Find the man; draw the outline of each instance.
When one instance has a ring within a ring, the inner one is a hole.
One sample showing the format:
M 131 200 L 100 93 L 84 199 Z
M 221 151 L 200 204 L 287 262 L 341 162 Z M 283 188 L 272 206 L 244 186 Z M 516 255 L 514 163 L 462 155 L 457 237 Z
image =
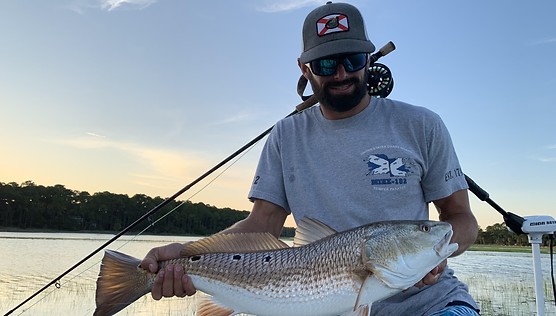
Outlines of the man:
M 448 132 L 438 115 L 426 109 L 387 99 L 372 98 L 367 92 L 367 69 L 369 65 L 369 54 L 376 49 L 367 37 L 362 16 L 356 8 L 347 4 L 330 2 L 310 12 L 303 25 L 303 51 L 298 61 L 302 73 L 310 83 L 319 105 L 277 123 L 263 149 L 249 197 L 254 203 L 250 215 L 223 232 L 269 232 L 278 237 L 286 218 L 291 213 L 297 221 L 307 215 L 341 231 L 372 222 L 387 220 L 428 219 L 428 203 L 433 202 L 439 213 L 439 220 L 451 223 L 454 233 L 452 240 L 460 245 L 454 256 L 461 254 L 476 240 L 478 225 L 469 205 L 466 183 Z M 453 271 L 447 268 L 445 260 L 414 287 L 381 302 L 372 303 L 371 315 L 477 315 L 478 307 L 467 291 L 467 287 L 453 276 Z M 171 266 L 160 272 L 151 293 L 154 298 L 191 295 L 195 292 L 193 285 L 180 266 Z M 157 272 L 156 261 L 178 257 L 182 244 L 172 244 L 167 246 L 152 249 L 141 263 L 142 267 Z

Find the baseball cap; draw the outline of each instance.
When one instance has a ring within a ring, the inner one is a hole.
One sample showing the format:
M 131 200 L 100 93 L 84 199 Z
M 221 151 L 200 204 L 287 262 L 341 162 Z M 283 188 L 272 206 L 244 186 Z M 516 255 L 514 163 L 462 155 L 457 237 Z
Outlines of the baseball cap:
M 363 19 L 358 9 L 350 4 L 342 3 L 333 3 L 329 1 L 325 5 L 318 7 L 309 13 L 304 22 L 303 29 L 303 51 L 300 57 L 300 63 L 306 63 L 327 56 L 348 53 L 372 53 L 376 48 L 368 38 Z

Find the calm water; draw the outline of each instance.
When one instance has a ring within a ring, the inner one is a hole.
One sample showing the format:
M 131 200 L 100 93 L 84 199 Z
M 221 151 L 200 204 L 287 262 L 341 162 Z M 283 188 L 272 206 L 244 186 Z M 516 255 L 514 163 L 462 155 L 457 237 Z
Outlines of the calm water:
M 5 314 L 97 248 L 113 236 L 100 234 L 34 233 L 0 233 L 0 315 Z M 534 285 L 531 254 L 476 252 L 467 252 L 460 256 L 449 260 L 449 265 L 456 270 L 456 275 L 470 286 L 471 293 L 481 304 L 483 315 L 534 315 L 536 311 Z M 52 286 L 11 315 L 91 315 L 94 310 L 95 284 L 102 252 L 85 263 L 61 280 L 59 288 Z M 122 311 L 119 315 L 194 315 L 196 297 L 185 299 L 166 299 L 156 302 L 147 295 Z M 198 239 L 193 237 L 138 236 L 133 241 L 131 237 L 123 237 L 108 247 L 141 258 L 152 247 L 176 241 L 183 242 Z M 556 315 L 550 281 L 550 259 L 548 255 L 542 255 L 543 274 L 545 282 L 546 315 Z

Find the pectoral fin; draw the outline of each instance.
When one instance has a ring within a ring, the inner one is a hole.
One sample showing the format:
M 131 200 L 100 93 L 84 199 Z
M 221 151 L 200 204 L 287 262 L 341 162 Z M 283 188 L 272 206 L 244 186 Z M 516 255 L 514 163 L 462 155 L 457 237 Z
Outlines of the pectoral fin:
M 204 297 L 200 299 L 197 305 L 197 309 L 196 314 L 198 316 L 229 316 L 235 314 L 234 310 L 221 306 L 216 303 L 209 297 Z
M 365 306 L 360 306 L 356 309 L 352 311 L 343 314 L 340 316 L 368 316 L 370 313 L 370 306 L 368 305 L 363 305 Z
M 399 292 L 399 289 L 392 288 L 371 274 L 364 281 L 360 288 L 354 309 L 355 310 L 361 306 L 370 305 L 374 302 L 382 300 L 391 296 Z

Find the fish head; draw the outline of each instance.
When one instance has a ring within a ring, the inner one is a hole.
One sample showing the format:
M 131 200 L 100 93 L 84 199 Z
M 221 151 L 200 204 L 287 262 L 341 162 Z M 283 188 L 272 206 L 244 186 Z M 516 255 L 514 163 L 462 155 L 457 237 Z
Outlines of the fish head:
M 458 249 L 458 243 L 449 243 L 453 234 L 451 225 L 445 222 L 429 221 L 392 221 L 381 223 L 369 230 L 365 238 L 362 257 L 366 266 L 373 274 L 377 278 L 392 288 L 404 290 L 419 282 L 424 276 Z

